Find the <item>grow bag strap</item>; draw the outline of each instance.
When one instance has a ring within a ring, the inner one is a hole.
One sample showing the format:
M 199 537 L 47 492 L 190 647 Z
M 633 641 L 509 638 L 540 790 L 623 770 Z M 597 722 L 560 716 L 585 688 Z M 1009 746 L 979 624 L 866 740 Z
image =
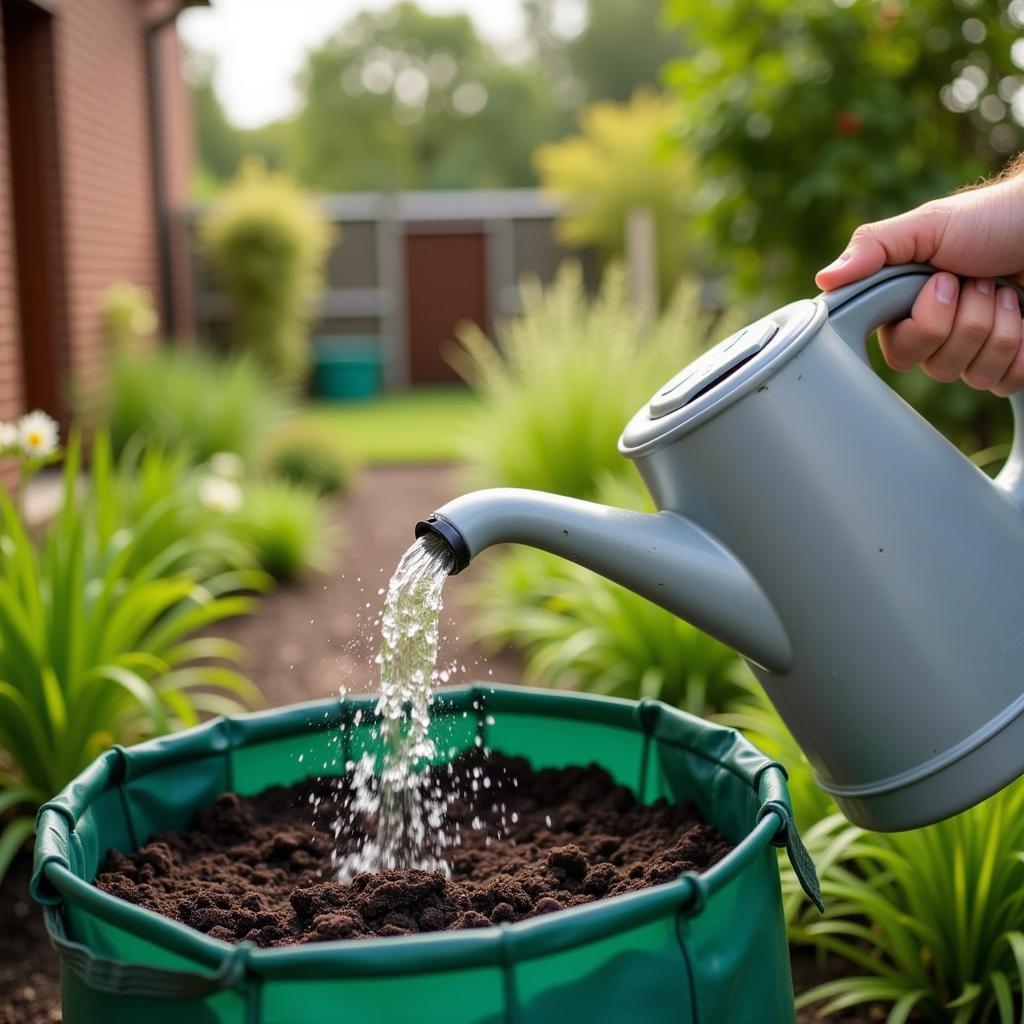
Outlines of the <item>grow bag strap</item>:
M 227 956 L 216 972 L 209 974 L 132 964 L 96 955 L 87 947 L 68 938 L 59 907 L 48 906 L 43 909 L 50 941 L 60 956 L 63 967 L 71 969 L 88 988 L 113 995 L 161 999 L 199 998 L 229 988 L 244 989 L 247 978 L 248 959 L 252 944 L 241 944 Z
M 801 839 L 793 817 L 788 795 L 785 770 L 779 763 L 771 762 L 760 769 L 757 788 L 764 799 L 755 819 L 760 822 L 769 814 L 775 814 L 781 822 L 780 829 L 773 841 L 776 846 L 785 847 L 791 864 L 803 891 L 820 912 L 824 911 L 819 881 L 814 863 Z

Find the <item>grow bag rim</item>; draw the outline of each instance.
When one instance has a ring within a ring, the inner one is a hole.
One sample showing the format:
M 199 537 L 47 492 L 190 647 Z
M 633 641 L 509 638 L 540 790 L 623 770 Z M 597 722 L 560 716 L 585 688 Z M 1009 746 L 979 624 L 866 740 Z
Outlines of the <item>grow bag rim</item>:
M 272 949 L 252 949 L 246 957 L 253 973 L 268 977 L 295 977 L 321 973 L 399 975 L 416 971 L 449 969 L 457 964 L 501 965 L 514 947 L 517 958 L 524 959 L 591 941 L 624 927 L 646 923 L 673 906 L 681 913 L 700 914 L 706 900 L 727 884 L 787 828 L 788 794 L 784 772 L 737 732 L 653 700 L 638 701 L 504 684 L 478 683 L 439 692 L 434 699 L 441 711 L 475 710 L 482 728 L 490 710 L 561 716 L 572 702 L 571 717 L 632 729 L 720 765 L 761 799 L 761 810 L 750 830 L 723 859 L 702 874 L 688 873 L 671 882 L 518 923 L 476 930 L 471 935 L 443 932 L 406 937 L 333 941 Z M 377 702 L 374 694 L 301 703 L 287 707 L 222 718 L 124 750 L 116 748 L 101 755 L 80 775 L 73 793 L 70 786 L 40 810 L 39 833 L 51 827 L 71 840 L 78 815 L 101 791 L 202 753 L 228 752 L 247 743 L 294 735 L 306 728 L 330 729 Z M 49 856 L 37 863 L 33 893 L 40 902 L 60 903 L 60 897 L 73 900 L 85 910 L 139 938 L 218 971 L 239 947 L 103 892 L 73 872 L 66 861 Z M 715 758 L 657 727 L 668 723 L 720 736 L 725 747 Z M 751 760 L 745 772 L 720 760 L 737 749 Z M 40 889 L 40 874 L 57 891 L 57 899 Z M 395 950 L 400 949 L 402 964 L 395 963 Z

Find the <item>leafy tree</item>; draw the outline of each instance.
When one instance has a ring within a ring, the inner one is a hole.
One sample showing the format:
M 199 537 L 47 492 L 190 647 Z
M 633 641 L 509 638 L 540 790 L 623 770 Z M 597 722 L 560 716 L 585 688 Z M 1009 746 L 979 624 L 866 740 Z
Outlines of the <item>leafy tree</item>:
M 786 299 L 814 293 L 813 272 L 838 253 L 857 224 L 893 215 L 997 169 L 1022 143 L 1024 42 L 1020 38 L 1024 12 L 1022 0 L 733 0 L 665 0 L 668 20 L 684 26 L 694 52 L 668 66 L 667 80 L 680 101 L 679 145 L 696 160 L 700 183 L 693 196 L 696 222 L 710 240 L 715 261 L 736 289 Z M 982 461 L 997 469 L 1010 424 L 1007 403 L 959 384 L 939 386 L 918 371 L 900 375 L 879 366 L 893 386 L 967 452 L 994 445 Z
M 1024 9 L 1020 0 L 861 0 L 666 0 L 669 21 L 684 27 L 695 52 L 670 64 L 667 79 L 681 101 L 680 143 L 697 159 L 704 182 L 694 196 L 719 260 L 739 286 L 748 290 L 771 288 L 788 297 L 809 292 L 813 271 L 838 252 L 856 224 L 890 215 L 950 190 L 999 166 L 1021 143 L 1021 129 L 1013 114 L 1024 115 L 1019 35 Z
M 585 109 L 580 116 L 581 133 L 539 148 L 535 159 L 544 187 L 564 201 L 567 210 L 559 222 L 559 234 L 569 246 L 596 246 L 608 257 L 622 256 L 626 223 L 631 210 L 641 205 L 651 210 L 655 220 L 662 293 L 667 295 L 691 258 L 687 220 L 687 201 L 693 185 L 692 163 L 671 141 L 670 133 L 679 116 L 675 102 L 651 92 L 638 92 L 627 105 L 601 101 Z
M 293 171 L 306 186 L 330 190 L 406 187 L 505 186 L 532 184 L 533 176 L 529 155 L 537 144 L 551 137 L 555 124 L 555 107 L 543 80 L 531 69 L 504 63 L 478 35 L 468 15 L 433 15 L 406 1 L 380 12 L 364 12 L 349 20 L 333 38 L 311 53 L 301 81 L 306 103 L 292 125 Z
M 241 129 L 232 124 L 227 117 L 213 87 L 215 63 L 211 56 L 197 52 L 189 52 L 186 65 L 186 74 L 191 84 L 193 113 L 199 159 L 197 192 L 207 195 L 216 192 L 219 185 L 234 176 L 246 156 L 252 155 L 261 157 L 268 166 L 279 167 L 282 161 L 281 124 L 273 124 L 254 130 Z
M 669 29 L 659 18 L 662 0 L 589 0 L 586 21 L 582 32 L 565 45 L 569 66 L 582 88 L 584 98 L 589 101 L 605 99 L 626 102 L 639 87 L 654 87 L 658 85 L 661 68 L 669 61 L 682 55 L 686 46 L 682 31 Z

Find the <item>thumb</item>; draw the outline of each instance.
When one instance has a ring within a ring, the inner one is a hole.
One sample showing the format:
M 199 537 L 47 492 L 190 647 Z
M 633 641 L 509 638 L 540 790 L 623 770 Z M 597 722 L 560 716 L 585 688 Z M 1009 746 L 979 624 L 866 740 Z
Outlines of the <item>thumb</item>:
M 914 261 L 927 261 L 934 256 L 938 243 L 936 219 L 927 209 L 921 208 L 883 221 L 866 224 L 856 229 L 843 253 L 834 261 L 816 274 L 815 283 L 826 292 L 863 278 L 886 266 Z

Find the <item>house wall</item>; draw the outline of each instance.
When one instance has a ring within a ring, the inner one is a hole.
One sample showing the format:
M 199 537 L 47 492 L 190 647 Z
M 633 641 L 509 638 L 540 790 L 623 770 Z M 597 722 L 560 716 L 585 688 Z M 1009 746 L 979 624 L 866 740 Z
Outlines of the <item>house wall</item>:
M 134 0 L 95 0 L 61 5 L 56 21 L 58 116 L 61 155 L 69 362 L 75 385 L 87 389 L 95 385 L 101 362 L 100 299 L 105 288 L 115 281 L 130 280 L 153 291 L 157 285 L 157 259 L 148 132 L 145 59 L 139 4 Z
M 17 284 L 14 261 L 13 217 L 10 192 L 10 171 L 6 152 L 0 146 L 0 420 L 8 420 L 16 416 L 21 410 L 20 364 L 17 313 Z M 3 23 L 0 18 L 0 140 L 7 137 L 5 82 L 5 57 Z

